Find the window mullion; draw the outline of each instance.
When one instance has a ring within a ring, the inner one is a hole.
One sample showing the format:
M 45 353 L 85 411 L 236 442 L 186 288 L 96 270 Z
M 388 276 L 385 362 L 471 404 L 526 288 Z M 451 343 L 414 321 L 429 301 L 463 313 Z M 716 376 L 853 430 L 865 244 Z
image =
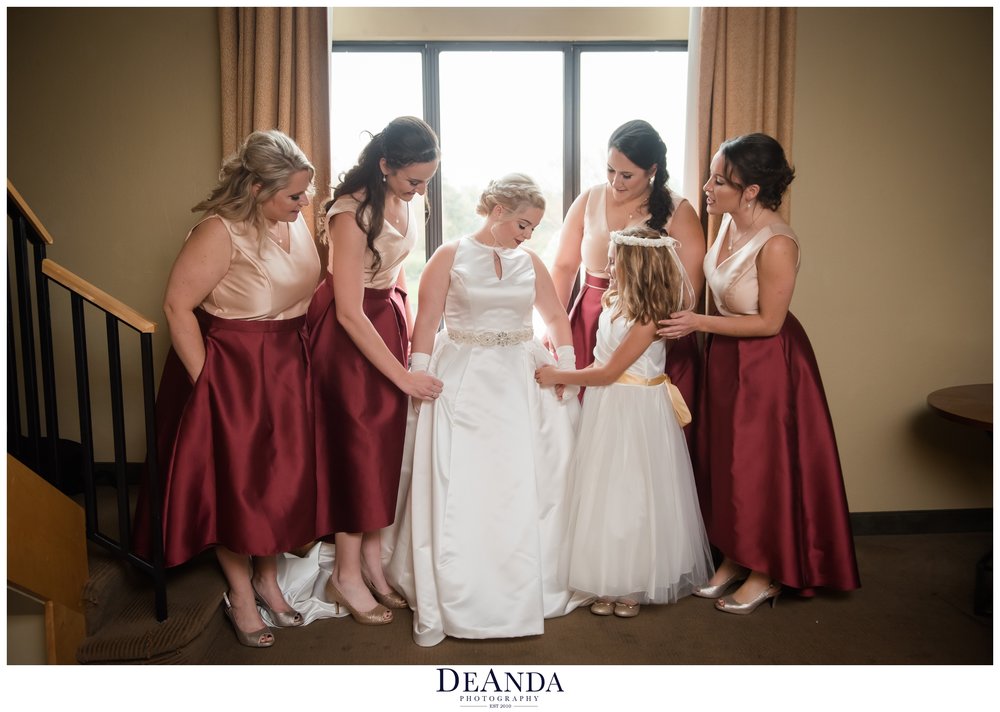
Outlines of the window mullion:
M 433 44 L 425 44 L 421 51 L 422 55 L 422 67 L 424 90 L 424 119 L 440 137 L 441 133 L 440 96 L 440 48 Z M 426 222 L 425 240 L 425 253 L 428 259 L 443 242 L 443 206 L 441 182 L 441 174 L 440 169 L 429 183 L 426 204 L 430 219 Z
M 564 50 L 564 151 L 563 162 L 564 166 L 563 189 L 563 216 L 567 213 L 575 197 L 580 191 L 580 107 L 580 48 L 571 45 Z

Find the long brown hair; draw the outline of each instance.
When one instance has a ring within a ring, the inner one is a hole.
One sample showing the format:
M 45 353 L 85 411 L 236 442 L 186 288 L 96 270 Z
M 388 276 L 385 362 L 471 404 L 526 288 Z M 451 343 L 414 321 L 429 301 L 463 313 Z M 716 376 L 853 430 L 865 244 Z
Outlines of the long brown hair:
M 686 275 L 681 269 L 671 247 L 614 243 L 615 260 L 614 279 L 602 299 L 603 306 L 608 307 L 614 302 L 614 317 L 623 316 L 628 320 L 643 324 L 666 318 L 674 311 L 693 306 L 688 304 L 690 288 L 685 288 Z M 645 240 L 673 240 L 652 229 L 644 226 L 635 226 L 616 233 L 623 236 Z
M 652 182 L 648 203 L 650 217 L 645 224 L 657 231 L 663 229 L 674 211 L 673 199 L 667 186 L 669 175 L 666 165 L 666 146 L 659 134 L 648 122 L 636 119 L 619 126 L 612 134 L 608 142 L 608 149 L 615 148 L 643 170 L 657 169 Z
M 355 214 L 356 225 L 366 234 L 368 249 L 373 253 L 373 271 L 378 272 L 381 267 L 381 255 L 374 246 L 375 240 L 382 232 L 386 189 L 385 180 L 380 167 L 380 160 L 384 158 L 388 166 L 394 170 L 439 159 L 440 151 L 437 136 L 428 124 L 417 117 L 403 116 L 392 120 L 383 130 L 374 136 L 361 152 L 356 165 L 341 176 L 341 180 L 334 190 L 333 198 L 324 205 L 324 211 L 328 212 L 333 203 L 342 196 L 360 193 L 364 194 Z

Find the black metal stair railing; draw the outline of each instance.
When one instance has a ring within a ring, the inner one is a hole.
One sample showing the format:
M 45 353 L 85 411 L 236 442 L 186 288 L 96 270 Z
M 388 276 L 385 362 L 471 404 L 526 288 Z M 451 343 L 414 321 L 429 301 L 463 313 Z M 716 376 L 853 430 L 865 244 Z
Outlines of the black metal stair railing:
M 13 262 L 8 262 L 7 318 L 8 390 L 7 451 L 65 493 L 79 492 L 74 477 L 81 478 L 88 538 L 153 578 L 155 613 L 160 622 L 167 618 L 167 606 L 161 518 L 162 491 L 157 464 L 155 416 L 155 385 L 152 340 L 156 324 L 47 258 L 46 247 L 53 244 L 51 237 L 8 180 L 8 225 Z M 105 315 L 117 514 L 117 537 L 101 530 L 97 515 L 91 382 L 87 340 L 86 308 L 88 304 Z M 145 446 L 144 473 L 149 504 L 151 557 L 147 559 L 132 552 L 132 519 L 129 493 L 125 403 L 120 327 L 124 326 L 137 333 L 141 363 Z M 79 444 L 59 437 L 58 401 L 49 284 L 57 284 L 69 291 L 80 436 Z
M 8 451 L 59 488 L 64 489 L 65 483 L 61 481 L 58 443 L 59 438 L 56 408 L 45 408 L 46 428 L 43 437 L 41 423 L 42 403 L 54 403 L 54 373 L 49 300 L 41 270 L 46 248 L 52 241 L 47 232 L 38 230 L 21 209 L 8 188 L 8 217 L 11 221 L 14 276 L 8 280 Z M 20 328 L 18 349 L 13 329 L 14 315 L 12 304 L 16 304 Z M 32 286 L 37 306 L 37 323 L 32 320 Z M 39 371 L 41 371 L 41 402 L 39 396 Z M 36 327 L 38 332 L 39 349 L 36 349 Z M 11 286 L 15 289 L 16 299 L 12 299 Z M 21 366 L 20 379 L 17 367 L 19 362 Z M 33 251 L 29 257 L 29 245 Z

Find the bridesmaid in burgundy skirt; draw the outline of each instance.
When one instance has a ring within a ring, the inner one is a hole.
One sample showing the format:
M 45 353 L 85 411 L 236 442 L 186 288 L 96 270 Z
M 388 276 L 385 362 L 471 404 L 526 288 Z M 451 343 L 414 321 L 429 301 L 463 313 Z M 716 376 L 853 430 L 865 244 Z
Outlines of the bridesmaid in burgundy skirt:
M 710 540 L 725 556 L 714 577 L 696 595 L 715 599 L 718 611 L 748 615 L 766 600 L 773 604 L 784 585 L 808 597 L 818 586 L 848 591 L 860 586 L 844 485 L 832 422 L 814 353 L 806 334 L 789 309 L 799 263 L 798 237 L 776 212 L 794 174 L 779 143 L 765 134 L 750 134 L 724 142 L 711 162 L 711 174 L 704 187 L 709 214 L 725 214 L 717 238 L 704 260 L 705 273 L 718 315 L 679 312 L 661 323 L 660 335 L 678 339 L 698 330 L 709 333 L 702 405 L 705 428 L 698 430 L 698 490 Z M 723 594 L 742 582 L 732 595 Z
M 386 583 L 382 568 L 380 530 L 394 522 L 409 396 L 425 399 L 438 396 L 442 382 L 425 372 L 410 373 L 406 367 L 412 318 L 405 300 L 403 262 L 416 243 L 418 215 L 412 215 L 408 205 L 416 194 L 423 195 L 439 164 L 438 137 L 426 123 L 416 117 L 398 117 L 372 138 L 354 167 L 346 173 L 327 208 L 329 241 L 329 273 L 314 295 L 307 314 L 316 413 L 317 501 L 318 526 L 324 535 L 334 534 L 336 553 L 332 573 L 325 588 L 327 598 L 345 607 L 356 621 L 374 626 L 392 621 L 391 608 L 406 608 L 408 602 Z
M 300 210 L 309 204 L 314 168 L 291 138 L 277 131 L 255 131 L 223 165 L 220 181 L 208 198 L 193 208 L 207 214 L 191 231 L 174 264 L 166 288 L 164 308 L 173 344 L 165 365 L 157 400 L 158 445 L 164 482 L 163 535 L 166 565 L 174 567 L 213 545 L 229 586 L 223 602 L 241 644 L 266 648 L 275 642 L 257 607 L 266 609 L 275 626 L 302 625 L 302 617 L 287 604 L 277 585 L 275 556 L 315 538 L 315 466 L 304 315 L 322 270 L 316 247 Z M 137 550 L 148 550 L 147 527 L 137 526 Z M 149 516 L 144 504 L 136 519 Z
M 564 222 L 552 275 L 561 303 L 568 304 L 582 262 L 585 271 L 583 284 L 570 313 L 578 369 L 592 363 L 602 296 L 608 285 L 608 251 L 611 231 L 642 225 L 668 233 L 682 244 L 678 252 L 696 294 L 700 297 L 704 285 L 701 263 L 705 253 L 705 236 L 694 207 L 667 188 L 666 147 L 657 131 L 645 121 L 632 120 L 615 130 L 608 142 L 607 182 L 593 186 L 580 194 L 569 209 Z M 694 335 L 671 344 L 667 357 L 666 371 L 694 414 L 700 357 Z M 684 430 L 690 441 L 693 429 L 689 427 Z

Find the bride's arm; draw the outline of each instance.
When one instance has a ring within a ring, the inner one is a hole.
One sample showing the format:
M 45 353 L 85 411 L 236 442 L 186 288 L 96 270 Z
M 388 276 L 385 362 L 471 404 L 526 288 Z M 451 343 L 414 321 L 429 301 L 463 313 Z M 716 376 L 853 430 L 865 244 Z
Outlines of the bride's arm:
M 535 275 L 535 306 L 546 325 L 547 331 L 553 344 L 557 347 L 566 346 L 572 346 L 573 342 L 568 315 L 558 295 L 552 279 L 541 259 L 532 250 L 525 250 L 531 257 L 534 265 Z
M 411 346 L 412 353 L 430 354 L 433 347 L 435 336 L 443 313 L 450 284 L 450 274 L 458 242 L 449 242 L 438 248 L 427 263 L 419 281 L 419 296 Z

